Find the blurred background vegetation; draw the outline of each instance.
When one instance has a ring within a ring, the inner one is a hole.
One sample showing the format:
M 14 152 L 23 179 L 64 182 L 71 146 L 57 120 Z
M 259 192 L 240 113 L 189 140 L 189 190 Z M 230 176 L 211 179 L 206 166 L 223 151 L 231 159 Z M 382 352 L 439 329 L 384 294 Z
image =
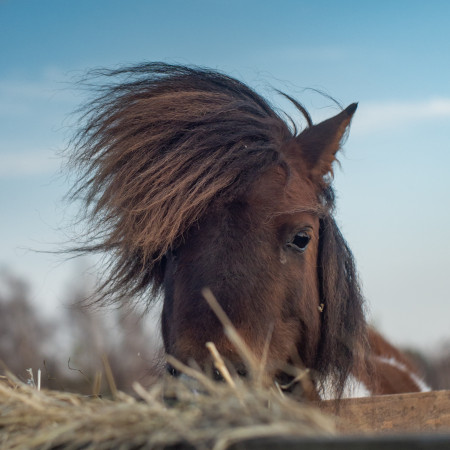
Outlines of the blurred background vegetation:
M 32 293 L 26 280 L 20 278 L 4 269 L 0 274 L 0 360 L 4 367 L 24 381 L 31 381 L 28 369 L 32 369 L 35 379 L 39 368 L 42 374 L 42 387 L 91 395 L 97 378 L 100 382 L 100 393 L 109 392 L 103 360 L 108 360 L 117 388 L 132 394 L 131 385 L 135 380 L 148 387 L 161 375 L 163 354 L 158 330 L 159 322 L 154 313 L 144 317 L 143 312 L 129 307 L 129 302 L 124 301 L 122 307 L 111 309 L 94 309 L 81 306 L 82 302 L 91 294 L 90 282 L 77 280 L 68 291 L 62 315 L 57 319 L 51 319 L 40 311 L 32 300 Z M 450 389 L 450 341 L 428 354 L 412 348 L 403 349 L 415 362 L 427 383 L 434 389 Z
M 0 374 L 7 369 L 23 381 L 31 382 L 28 369 L 32 369 L 35 383 L 37 380 L 37 371 L 41 369 L 41 387 L 46 388 L 88 394 L 92 394 L 96 379 L 101 380 L 100 392 L 108 392 L 103 359 L 106 359 L 112 371 L 115 383 L 120 390 L 131 393 L 131 384 L 136 380 L 144 386 L 149 386 L 160 373 L 163 353 L 157 330 L 159 320 L 144 316 L 142 311 L 132 309 L 124 303 L 123 307 L 113 309 L 89 308 L 81 305 L 90 294 L 89 283 L 77 283 L 68 291 L 63 312 L 55 319 L 39 310 L 32 298 L 32 293 L 26 280 L 20 278 L 4 269 L 0 273 Z

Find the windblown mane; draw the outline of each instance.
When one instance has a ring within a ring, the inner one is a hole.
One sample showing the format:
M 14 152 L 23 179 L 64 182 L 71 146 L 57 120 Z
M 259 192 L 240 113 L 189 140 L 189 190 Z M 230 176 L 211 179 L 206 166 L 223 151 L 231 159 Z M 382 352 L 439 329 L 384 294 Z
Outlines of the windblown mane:
M 270 166 L 283 163 L 280 149 L 283 142 L 293 137 L 293 133 L 287 124 L 261 96 L 239 81 L 212 70 L 159 63 L 149 63 L 115 70 L 104 70 L 91 73 L 92 80 L 106 80 L 97 88 L 98 96 L 83 109 L 79 130 L 72 142 L 70 166 L 79 175 L 70 195 L 70 199 L 81 199 L 85 206 L 84 215 L 88 228 L 80 244 L 72 251 L 80 253 L 102 253 L 108 256 L 107 275 L 99 290 L 102 299 L 108 301 L 142 294 L 151 288 L 156 295 L 161 285 L 166 252 L 177 247 L 188 230 L 199 221 L 212 203 L 231 201 L 245 191 Z M 286 95 L 297 107 L 311 126 L 311 117 L 301 105 Z M 324 200 L 332 209 L 333 193 L 329 188 L 324 194 Z
M 113 81 L 100 87 L 98 96 L 83 111 L 80 130 L 73 140 L 71 167 L 78 171 L 79 176 L 71 195 L 72 199 L 81 198 L 85 204 L 89 229 L 76 252 L 106 252 L 110 257 L 107 281 L 100 288 L 102 299 L 141 294 L 151 286 L 156 293 L 160 287 L 165 253 L 177 246 L 188 229 L 198 222 L 213 201 L 228 201 L 238 196 L 268 167 L 281 161 L 279 151 L 282 141 L 292 134 L 288 127 L 263 98 L 238 81 L 211 70 L 156 63 L 150 63 L 123 69 L 95 73 Z

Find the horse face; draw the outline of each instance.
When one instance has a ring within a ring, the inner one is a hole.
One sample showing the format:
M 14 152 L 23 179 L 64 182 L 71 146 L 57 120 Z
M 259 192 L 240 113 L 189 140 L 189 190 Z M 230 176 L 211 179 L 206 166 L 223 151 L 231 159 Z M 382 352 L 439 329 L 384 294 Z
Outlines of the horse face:
M 222 326 L 202 296 L 202 289 L 208 286 L 240 335 L 257 358 L 261 357 L 266 343 L 270 342 L 268 357 L 268 369 L 290 360 L 299 360 L 308 367 L 313 366 L 320 334 L 320 303 L 317 270 L 320 207 L 315 186 L 288 161 L 289 175 L 283 167 L 276 166 L 261 176 L 246 195 L 227 205 L 216 205 L 202 222 L 192 229 L 181 246 L 167 256 L 164 284 L 165 297 L 162 320 L 165 347 L 168 353 L 185 362 L 192 359 L 204 367 L 210 359 L 204 343 L 213 341 L 220 353 L 237 368 L 241 365 L 236 351 L 224 335 Z
M 165 298 L 162 316 L 162 331 L 166 351 L 182 361 L 193 360 L 202 366 L 209 365 L 209 355 L 205 345 L 208 341 L 214 342 L 220 353 L 237 368 L 241 365 L 237 351 L 224 335 L 222 326 L 202 296 L 202 288 L 209 288 L 236 329 L 256 357 L 262 357 L 265 346 L 269 341 L 268 364 L 269 376 L 282 363 L 293 361 L 307 367 L 323 369 L 341 358 L 331 354 L 338 347 L 332 342 L 335 331 L 343 326 L 332 322 L 339 321 L 339 317 L 333 319 L 330 312 L 322 319 L 321 290 L 330 291 L 329 286 L 319 286 L 319 243 L 320 217 L 330 217 L 323 196 L 336 154 L 356 107 L 352 105 L 338 115 L 319 124 L 308 128 L 298 136 L 285 142 L 280 150 L 282 163 L 271 167 L 254 182 L 248 192 L 226 204 L 217 200 L 199 223 L 184 236 L 184 242 L 174 252 L 167 255 L 163 284 Z M 336 299 L 338 315 L 342 299 Z M 323 355 L 318 355 L 320 345 Z M 324 354 L 329 362 L 324 363 Z M 338 343 L 345 347 L 348 343 Z

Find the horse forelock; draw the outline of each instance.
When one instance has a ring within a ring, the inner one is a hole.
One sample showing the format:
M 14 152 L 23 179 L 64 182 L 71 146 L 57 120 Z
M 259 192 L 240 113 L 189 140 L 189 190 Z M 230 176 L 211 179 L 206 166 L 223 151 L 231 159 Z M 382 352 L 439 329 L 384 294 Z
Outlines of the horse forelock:
M 103 298 L 118 299 L 124 295 L 141 294 L 152 287 L 156 293 L 160 287 L 166 252 L 179 244 L 188 230 L 199 222 L 213 202 L 226 202 L 240 196 L 270 166 L 283 163 L 280 151 L 283 142 L 293 137 L 287 125 L 261 96 L 237 80 L 210 70 L 160 64 L 147 64 L 120 70 L 102 72 L 108 81 L 101 86 L 99 95 L 85 109 L 80 129 L 73 141 L 72 166 L 78 170 L 79 177 L 72 192 L 72 199 L 81 197 L 86 207 L 86 217 L 90 226 L 81 244 L 73 251 L 88 252 L 101 252 L 111 255 L 108 273 L 100 290 Z

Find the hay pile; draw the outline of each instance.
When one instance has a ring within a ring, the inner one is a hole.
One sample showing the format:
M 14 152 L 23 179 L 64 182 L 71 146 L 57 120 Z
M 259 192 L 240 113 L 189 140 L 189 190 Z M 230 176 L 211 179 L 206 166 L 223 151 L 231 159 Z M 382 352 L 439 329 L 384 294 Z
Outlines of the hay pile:
M 245 381 L 231 374 L 213 343 L 207 343 L 216 370 L 222 379 L 222 383 L 215 382 L 199 370 L 187 366 L 167 355 L 167 360 L 182 376 L 178 378 L 168 377 L 158 382 L 148 391 L 138 383 L 132 384 L 136 397 L 117 391 L 107 359 L 103 361 L 112 399 L 105 399 L 98 396 L 98 383 L 94 383 L 93 389 L 94 395 L 90 397 L 55 391 L 40 391 L 40 380 L 36 386 L 31 372 L 31 385 L 23 383 L 11 374 L 0 376 L 0 446 L 1 450 L 32 449 L 141 449 L 186 448 L 223 450 L 234 444 L 252 439 L 276 437 L 310 437 L 329 436 L 334 433 L 334 422 L 325 416 L 314 406 L 296 401 L 286 396 L 278 385 L 268 385 L 264 378 L 265 356 L 258 362 L 250 350 L 242 340 L 210 292 L 205 289 L 204 296 L 224 326 L 224 333 L 234 345 L 249 370 L 249 378 Z M 307 394 L 311 386 L 308 371 L 294 373 L 294 382 L 302 386 L 302 392 Z
M 113 392 L 115 398 L 111 400 L 53 391 L 40 391 L 21 382 L 10 375 L 0 378 L 0 448 L 5 449 L 95 449 L 118 448 L 126 450 L 140 448 L 158 449 L 178 446 L 175 448 L 224 449 L 232 444 L 255 438 L 280 436 L 287 437 L 305 437 L 330 435 L 334 432 L 332 423 L 312 406 L 296 402 L 273 389 L 264 389 L 236 383 L 232 387 L 227 383 L 214 383 L 199 372 L 196 377 L 197 386 L 201 386 L 201 392 L 193 390 L 185 382 L 178 380 L 165 380 L 148 391 L 135 382 L 136 398 L 120 392 Z

